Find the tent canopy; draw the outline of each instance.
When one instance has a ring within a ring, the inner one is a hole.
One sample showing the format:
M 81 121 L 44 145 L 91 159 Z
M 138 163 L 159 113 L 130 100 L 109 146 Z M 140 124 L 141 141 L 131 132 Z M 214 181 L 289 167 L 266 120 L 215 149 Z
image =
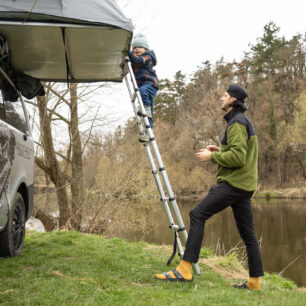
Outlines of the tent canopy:
M 82 82 L 109 81 L 122 81 L 125 56 L 129 50 L 133 28 L 131 22 L 125 17 L 114 0 L 24 0 L 20 1 L 6 0 L 0 0 L 0 35 L 4 36 L 9 42 L 12 63 L 13 67 L 39 79 L 47 81 Z

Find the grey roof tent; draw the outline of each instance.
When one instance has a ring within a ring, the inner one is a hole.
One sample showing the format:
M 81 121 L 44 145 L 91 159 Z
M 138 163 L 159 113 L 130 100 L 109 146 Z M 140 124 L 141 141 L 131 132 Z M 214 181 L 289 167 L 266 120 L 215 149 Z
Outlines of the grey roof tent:
M 12 63 L 13 67 L 41 80 L 50 81 L 60 81 L 67 82 L 67 78 L 72 82 L 118 81 L 122 81 L 125 57 L 129 49 L 132 37 L 133 27 L 129 19 L 125 17 L 114 0 L 0 0 L 0 35 L 4 36 L 9 41 Z

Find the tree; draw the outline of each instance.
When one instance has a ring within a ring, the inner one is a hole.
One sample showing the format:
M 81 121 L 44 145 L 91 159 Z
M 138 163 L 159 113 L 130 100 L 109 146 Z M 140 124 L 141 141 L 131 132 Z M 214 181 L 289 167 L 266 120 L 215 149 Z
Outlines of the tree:
M 287 163 L 289 151 L 289 147 L 285 146 L 279 147 L 280 140 L 283 136 L 278 126 L 289 126 L 294 120 L 294 110 L 295 106 L 294 102 L 305 87 L 305 42 L 299 34 L 288 40 L 278 36 L 280 29 L 273 22 L 269 22 L 264 28 L 263 36 L 257 39 L 257 43 L 251 47 L 251 51 L 246 56 L 245 61 L 249 69 L 250 76 L 249 81 L 251 88 L 250 100 L 253 118 L 259 123 L 259 138 L 264 149 L 260 152 L 264 159 L 267 169 L 271 169 L 273 161 L 277 160 L 277 165 L 279 176 L 279 183 L 284 183 L 287 179 Z
M 186 87 L 185 80 L 185 75 L 179 70 L 174 76 L 174 81 L 172 82 L 168 79 L 160 79 L 160 86 L 159 91 L 154 101 L 154 106 L 155 118 L 173 124 L 176 122 L 177 116 L 177 108 L 182 102 Z
M 92 116 L 84 121 L 84 115 L 80 116 L 78 109 L 81 102 L 87 97 L 102 86 L 92 86 L 87 85 L 80 87 L 80 93 L 78 93 L 77 84 L 71 84 L 68 89 L 63 89 L 60 85 L 53 83 L 46 83 L 46 96 L 37 98 L 37 103 L 30 101 L 26 101 L 39 108 L 39 121 L 40 141 L 36 142 L 42 153 L 36 156 L 36 164 L 47 173 L 50 179 L 55 186 L 57 194 L 59 209 L 59 227 L 69 226 L 80 231 L 82 219 L 82 208 L 84 203 L 83 164 L 83 154 L 87 145 L 93 136 L 92 132 L 95 126 L 99 126 L 103 124 L 103 118 L 98 117 L 99 105 L 94 115 L 86 110 L 86 116 Z M 86 128 L 82 135 L 80 129 L 80 123 L 85 123 Z M 71 203 L 69 200 L 67 187 L 70 186 L 71 194 Z M 81 117 L 84 122 L 79 122 Z M 67 128 L 65 131 L 65 124 Z
M 61 228 L 65 226 L 68 220 L 70 213 L 68 203 L 68 199 L 66 187 L 66 182 L 64 174 L 61 169 L 58 161 L 55 152 L 51 128 L 51 119 L 50 115 L 47 109 L 48 97 L 49 90 L 45 97 L 37 97 L 37 105 L 39 109 L 39 118 L 41 133 L 41 146 L 44 153 L 44 157 L 40 157 L 36 156 L 35 161 L 37 165 L 47 173 L 50 179 L 54 184 L 56 189 L 59 207 L 59 227 Z

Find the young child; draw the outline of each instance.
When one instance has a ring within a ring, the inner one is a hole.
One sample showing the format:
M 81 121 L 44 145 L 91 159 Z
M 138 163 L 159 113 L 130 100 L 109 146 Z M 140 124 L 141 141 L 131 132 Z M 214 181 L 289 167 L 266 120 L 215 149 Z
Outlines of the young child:
M 139 90 L 150 124 L 151 128 L 153 128 L 153 105 L 154 99 L 158 90 L 159 84 L 157 76 L 155 71 L 153 68 L 157 63 L 156 57 L 154 51 L 150 49 L 145 35 L 138 33 L 140 34 L 136 34 L 132 42 L 132 49 L 134 50 L 129 53 L 129 57 L 131 62 L 134 73 Z M 149 141 L 148 135 L 140 139 L 144 141 Z

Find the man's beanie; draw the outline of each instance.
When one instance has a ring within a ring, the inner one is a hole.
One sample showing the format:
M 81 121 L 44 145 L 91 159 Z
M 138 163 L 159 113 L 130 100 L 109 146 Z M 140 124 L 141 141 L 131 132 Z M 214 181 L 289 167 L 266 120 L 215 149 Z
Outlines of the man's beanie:
M 132 42 L 132 48 L 139 47 L 140 47 L 144 48 L 148 50 L 150 49 L 145 35 L 140 33 L 139 33 L 135 35 Z
M 247 108 L 245 105 L 245 103 L 247 99 L 248 95 L 245 89 L 242 87 L 238 85 L 230 85 L 227 90 L 227 93 L 231 96 L 235 98 L 236 98 L 238 103 L 242 108 L 247 109 Z

